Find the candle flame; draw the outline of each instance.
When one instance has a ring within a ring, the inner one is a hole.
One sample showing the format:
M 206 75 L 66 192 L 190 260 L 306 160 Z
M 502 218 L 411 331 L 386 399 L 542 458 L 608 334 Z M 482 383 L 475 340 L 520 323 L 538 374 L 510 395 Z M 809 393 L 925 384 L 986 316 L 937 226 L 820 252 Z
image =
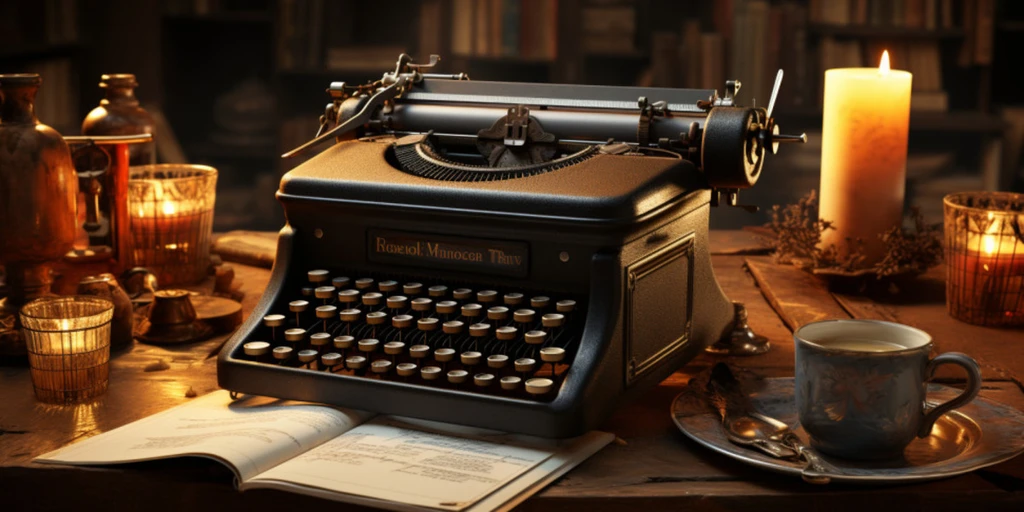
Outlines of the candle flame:
M 986 235 L 982 237 L 983 247 L 983 252 L 989 256 L 993 255 L 996 251 L 997 246 L 997 242 L 995 237 L 991 235 Z
M 65 331 L 71 330 L 70 329 L 70 322 L 66 319 L 62 319 L 60 323 L 60 330 Z
M 176 209 L 174 203 L 168 200 L 165 200 L 162 205 L 162 210 L 164 215 L 172 215 L 176 213 Z
M 880 60 L 879 70 L 880 74 L 887 75 L 890 71 L 890 58 L 887 50 L 884 50 Z

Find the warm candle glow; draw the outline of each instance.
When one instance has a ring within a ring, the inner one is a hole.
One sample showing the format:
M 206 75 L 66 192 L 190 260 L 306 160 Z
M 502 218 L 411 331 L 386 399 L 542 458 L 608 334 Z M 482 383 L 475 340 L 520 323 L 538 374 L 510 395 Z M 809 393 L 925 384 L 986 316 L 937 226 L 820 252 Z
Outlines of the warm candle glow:
M 162 208 L 164 215 L 172 215 L 176 213 L 176 209 L 174 203 L 168 200 L 163 200 Z
M 880 61 L 879 70 L 880 74 L 885 75 L 889 74 L 890 70 L 890 60 L 889 55 L 887 50 L 884 50 Z

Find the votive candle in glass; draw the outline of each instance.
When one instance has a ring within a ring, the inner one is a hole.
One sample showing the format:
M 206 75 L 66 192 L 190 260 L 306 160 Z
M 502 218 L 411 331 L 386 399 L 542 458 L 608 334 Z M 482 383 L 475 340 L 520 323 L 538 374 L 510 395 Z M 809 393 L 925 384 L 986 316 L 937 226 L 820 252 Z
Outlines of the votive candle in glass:
M 107 389 L 109 378 L 110 328 L 114 307 L 110 300 L 89 296 L 53 297 L 38 298 L 24 305 L 19 312 L 28 352 L 32 382 L 38 400 L 45 403 L 70 404 L 88 401 L 104 393 Z
M 146 267 L 155 274 L 160 287 L 197 283 L 206 276 L 209 265 L 209 253 L 211 244 L 217 171 L 209 166 L 185 164 L 160 164 L 134 167 L 130 169 L 128 197 L 132 244 L 130 261 L 132 266 Z
M 952 316 L 968 323 L 991 326 L 1011 326 L 1024 325 L 1024 194 L 1000 192 L 966 192 L 947 195 L 944 200 L 947 276 L 946 296 L 948 310 Z

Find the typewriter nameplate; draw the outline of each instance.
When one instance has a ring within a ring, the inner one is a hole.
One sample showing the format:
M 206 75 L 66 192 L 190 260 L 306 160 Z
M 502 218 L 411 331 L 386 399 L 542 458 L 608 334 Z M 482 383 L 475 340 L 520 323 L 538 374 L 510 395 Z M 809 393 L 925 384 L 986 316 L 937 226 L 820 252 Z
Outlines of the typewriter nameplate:
M 516 277 L 526 277 L 529 269 L 529 247 L 526 243 L 404 232 L 369 230 L 368 235 L 368 259 L 372 262 L 418 266 L 505 275 Z

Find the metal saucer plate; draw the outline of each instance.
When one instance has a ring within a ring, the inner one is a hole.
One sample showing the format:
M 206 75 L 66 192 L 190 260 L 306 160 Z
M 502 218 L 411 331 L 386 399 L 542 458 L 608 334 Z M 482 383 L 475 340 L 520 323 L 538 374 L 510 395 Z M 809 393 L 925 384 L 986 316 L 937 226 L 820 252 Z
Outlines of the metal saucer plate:
M 947 414 L 937 421 L 929 437 L 915 440 L 908 446 L 901 459 L 881 461 L 855 461 L 819 455 L 836 468 L 831 482 L 875 484 L 919 482 L 955 476 L 1008 460 L 1024 451 L 1024 413 L 1002 404 L 979 397 L 967 405 Z M 700 392 L 691 386 L 673 401 L 671 413 L 674 422 L 685 435 L 705 447 L 743 462 L 769 470 L 800 477 L 802 464 L 770 457 L 762 452 L 733 444 L 727 438 L 718 413 L 712 410 Z M 760 381 L 760 387 L 749 397 L 755 408 L 765 414 L 787 423 L 804 442 L 808 444 L 808 436 L 799 424 L 794 398 L 794 380 L 790 378 L 773 378 Z M 937 384 L 928 384 L 929 405 L 949 400 L 959 393 L 957 389 Z

